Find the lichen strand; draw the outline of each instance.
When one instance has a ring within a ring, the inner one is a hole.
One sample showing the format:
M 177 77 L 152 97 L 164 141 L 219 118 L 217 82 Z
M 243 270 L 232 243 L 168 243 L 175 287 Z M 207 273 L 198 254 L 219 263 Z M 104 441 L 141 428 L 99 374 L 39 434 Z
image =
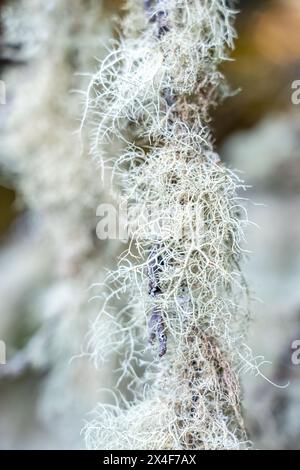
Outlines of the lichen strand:
M 86 428 L 86 441 L 89 448 L 154 449 L 239 449 L 247 446 L 240 406 L 240 391 L 237 371 L 239 367 L 247 314 L 240 299 L 247 293 L 239 266 L 243 253 L 242 244 L 247 217 L 238 194 L 244 187 L 237 175 L 223 165 L 213 149 L 212 138 L 208 125 L 210 108 L 227 90 L 217 66 L 226 56 L 227 47 L 232 47 L 235 34 L 232 24 L 234 14 L 223 0 L 169 0 L 152 3 L 153 15 L 164 12 L 164 34 L 158 33 L 159 24 L 149 19 L 149 5 L 145 13 L 143 2 L 128 0 L 129 15 L 124 19 L 124 35 L 119 45 L 104 61 L 90 86 L 90 98 L 87 103 L 88 114 L 97 112 L 94 149 L 101 139 L 113 134 L 130 142 L 128 149 L 114 164 L 114 173 L 122 180 L 124 202 L 135 201 L 151 215 L 148 219 L 132 217 L 132 242 L 128 251 L 120 261 L 118 273 L 111 273 L 108 279 L 118 283 L 117 295 L 126 288 L 132 295 L 127 308 L 133 308 L 132 318 L 126 328 L 120 328 L 120 343 L 130 351 L 124 364 L 132 380 L 133 400 L 120 402 L 114 407 L 98 406 L 95 418 Z M 155 310 L 162 312 L 168 343 L 168 350 L 162 359 L 149 362 L 141 379 L 135 371 L 145 358 L 141 354 L 147 323 Z M 148 256 L 154 246 L 162 262 L 159 268 L 159 296 L 149 296 L 147 272 Z M 94 357 L 102 353 L 97 337 L 101 324 L 98 320 L 93 331 L 92 342 L 95 346 Z
M 6 2 L 2 9 L 3 45 L 7 45 L 12 65 L 5 68 L 4 75 L 9 103 L 1 109 L 0 138 L 1 143 L 0 164 L 18 194 L 17 200 L 24 212 L 13 232 L 9 248 L 18 262 L 11 261 L 12 271 L 7 275 L 12 285 L 25 286 L 16 289 L 14 303 L 8 299 L 5 305 L 13 311 L 12 320 L 20 328 L 19 319 L 23 318 L 27 326 L 23 332 L 24 337 L 3 372 L 8 377 L 32 373 L 32 377 L 40 377 L 36 403 L 37 411 L 32 418 L 48 429 L 45 439 L 53 428 L 59 444 L 81 446 L 79 434 L 82 416 L 99 395 L 101 380 L 108 386 L 111 380 L 111 371 L 107 364 L 100 375 L 80 354 L 81 344 L 89 322 L 98 312 L 97 303 L 89 301 L 93 291 L 89 287 L 94 280 L 105 276 L 101 268 L 120 252 L 120 245 L 113 242 L 104 244 L 95 239 L 97 205 L 108 196 L 97 175 L 97 168 L 90 159 L 87 150 L 86 128 L 80 139 L 77 131 L 81 105 L 77 90 L 85 90 L 89 79 L 84 73 L 94 67 L 94 56 L 103 57 L 105 53 L 101 45 L 111 37 L 111 25 L 102 0 L 50 0 L 15 0 Z M 102 329 L 104 336 L 108 322 L 103 322 Z

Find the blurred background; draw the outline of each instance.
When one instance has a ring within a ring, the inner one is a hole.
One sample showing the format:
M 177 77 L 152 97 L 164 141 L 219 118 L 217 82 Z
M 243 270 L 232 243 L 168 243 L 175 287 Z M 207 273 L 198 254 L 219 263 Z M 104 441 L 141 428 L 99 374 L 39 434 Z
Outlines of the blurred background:
M 103 400 L 112 382 L 113 361 L 97 371 L 81 351 L 90 320 L 98 313 L 99 305 L 89 301 L 91 284 L 102 280 L 107 269 L 123 248 L 118 241 L 98 241 L 95 235 L 96 206 L 109 196 L 96 175 L 95 163 L 88 157 L 88 134 L 80 140 L 73 130 L 79 127 L 82 97 L 74 90 L 85 90 L 89 81 L 86 72 L 94 72 L 97 60 L 106 54 L 105 44 L 114 36 L 114 22 L 122 13 L 122 1 L 101 0 L 0 0 L 0 79 L 5 85 L 5 103 L 0 105 L 0 339 L 6 343 L 6 365 L 0 365 L 0 449 L 83 448 L 81 432 L 84 419 L 98 400 Z M 286 388 L 278 388 L 262 378 L 244 374 L 243 378 L 245 419 L 250 438 L 259 449 L 300 449 L 300 366 L 292 363 L 292 343 L 300 337 L 300 104 L 292 103 L 293 83 L 300 78 L 300 0 L 240 0 L 236 26 L 238 33 L 233 59 L 222 66 L 233 94 L 215 110 L 212 124 L 218 151 L 229 166 L 238 169 L 249 187 L 247 204 L 250 220 L 257 224 L 249 227 L 247 248 L 251 253 L 244 271 L 253 296 L 249 343 L 256 357 L 262 356 L 269 362 L 261 370 L 275 384 L 291 384 Z

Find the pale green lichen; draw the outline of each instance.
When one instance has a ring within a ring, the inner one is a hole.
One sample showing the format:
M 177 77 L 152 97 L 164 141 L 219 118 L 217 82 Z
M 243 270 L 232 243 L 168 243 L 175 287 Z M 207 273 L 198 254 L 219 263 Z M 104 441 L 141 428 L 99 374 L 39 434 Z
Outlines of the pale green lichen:
M 120 260 L 118 272 L 108 274 L 109 294 L 91 334 L 92 355 L 96 362 L 106 353 L 111 340 L 115 350 L 123 351 L 122 375 L 133 395 L 133 400 L 122 399 L 113 407 L 99 406 L 94 420 L 86 425 L 86 442 L 90 449 L 239 449 L 247 446 L 240 405 L 241 394 L 236 371 L 242 362 L 240 353 L 248 313 L 239 305 L 247 290 L 239 265 L 243 254 L 244 228 L 249 221 L 238 194 L 245 187 L 235 173 L 225 167 L 213 150 L 211 133 L 208 127 L 210 107 L 224 94 L 226 88 L 218 68 L 220 62 L 227 58 L 227 48 L 232 47 L 235 34 L 232 24 L 234 13 L 223 0 L 169 0 L 152 3 L 152 17 L 164 18 L 164 28 L 159 31 L 158 19 L 151 22 L 142 2 L 130 0 L 128 4 L 129 14 L 124 20 L 124 35 L 117 46 L 100 65 L 99 70 L 93 77 L 88 90 L 84 120 L 94 119 L 93 150 L 97 154 L 99 143 L 114 135 L 129 143 L 128 148 L 113 164 L 113 170 L 121 183 L 123 203 L 134 206 L 129 224 L 132 238 L 129 249 Z M 144 352 L 147 336 L 147 325 L 154 308 L 160 312 L 168 339 L 168 351 L 161 360 L 151 359 Z M 158 273 L 160 292 L 155 298 L 148 296 L 147 258 L 154 246 L 162 262 Z M 124 308 L 115 315 L 110 307 L 110 299 L 125 292 L 129 298 Z M 116 328 L 103 345 L 101 331 L 104 316 L 114 319 Z M 149 219 L 137 216 L 136 203 L 152 215 Z

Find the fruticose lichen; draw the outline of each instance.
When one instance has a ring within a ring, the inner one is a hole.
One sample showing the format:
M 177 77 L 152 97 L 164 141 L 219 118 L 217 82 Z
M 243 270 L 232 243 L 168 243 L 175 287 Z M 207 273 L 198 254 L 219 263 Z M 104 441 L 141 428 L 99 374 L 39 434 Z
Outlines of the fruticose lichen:
M 92 151 L 97 155 L 100 143 L 116 138 L 122 140 L 126 148 L 121 156 L 112 161 L 112 170 L 120 185 L 123 204 L 131 208 L 129 220 L 131 239 L 128 250 L 121 257 L 118 270 L 108 275 L 106 301 L 92 331 L 90 345 L 96 363 L 111 346 L 123 355 L 120 384 L 124 380 L 131 395 L 122 396 L 114 406 L 98 405 L 94 420 L 86 425 L 86 444 L 91 449 L 238 449 L 248 446 L 240 406 L 241 395 L 237 371 L 244 366 L 242 347 L 248 316 L 243 299 L 248 293 L 240 268 L 243 251 L 244 229 L 248 222 L 239 194 L 245 189 L 244 184 L 234 172 L 224 166 L 214 149 L 210 126 L 210 108 L 226 94 L 226 85 L 218 66 L 227 57 L 227 49 L 233 47 L 235 33 L 232 24 L 235 13 L 224 0 L 171 0 L 147 2 L 128 0 L 127 5 L 128 13 L 123 22 L 123 34 L 119 42 L 101 63 L 89 86 L 83 122 L 94 120 Z M 105 316 L 112 318 L 116 328 L 103 344 L 102 323 Z M 110 306 L 110 300 L 127 292 L 127 304 L 115 314 Z M 149 286 L 149 266 L 155 258 L 160 260 L 155 275 L 156 288 Z M 152 358 L 145 350 L 148 334 L 154 345 Z

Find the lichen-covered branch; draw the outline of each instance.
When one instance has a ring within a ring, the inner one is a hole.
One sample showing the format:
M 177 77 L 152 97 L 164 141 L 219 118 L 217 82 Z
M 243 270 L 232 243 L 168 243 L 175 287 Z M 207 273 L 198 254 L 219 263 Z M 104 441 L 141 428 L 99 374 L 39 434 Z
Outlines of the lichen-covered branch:
M 247 217 L 238 193 L 245 188 L 236 174 L 224 166 L 215 152 L 210 127 L 210 109 L 226 92 L 226 86 L 218 67 L 227 56 L 227 49 L 232 47 L 235 34 L 232 24 L 234 13 L 223 0 L 166 0 L 162 2 L 128 0 L 128 16 L 123 21 L 123 36 L 118 47 L 108 55 L 93 78 L 90 89 L 95 91 L 87 102 L 88 113 L 94 118 L 95 128 L 94 150 L 111 135 L 128 142 L 128 148 L 114 163 L 114 174 L 121 180 L 123 201 L 147 213 L 147 217 L 132 217 L 132 243 L 120 261 L 118 271 L 107 276 L 114 296 L 126 291 L 130 298 L 122 313 L 116 316 L 119 332 L 120 351 L 125 351 L 123 365 L 133 398 L 121 400 L 115 407 L 98 406 L 95 418 L 86 428 L 86 441 L 89 448 L 123 449 L 239 449 L 247 446 L 240 405 L 241 395 L 237 371 L 241 364 L 242 339 L 245 331 L 246 315 L 241 302 L 246 290 L 239 266 L 243 253 L 242 245 Z M 110 312 L 107 304 L 94 327 L 91 342 L 94 346 L 94 357 L 101 353 L 101 345 L 97 338 L 101 329 L 101 318 Z M 149 328 L 151 341 L 158 340 L 158 350 L 148 362 L 144 352 Z M 139 375 L 143 365 L 145 374 Z

